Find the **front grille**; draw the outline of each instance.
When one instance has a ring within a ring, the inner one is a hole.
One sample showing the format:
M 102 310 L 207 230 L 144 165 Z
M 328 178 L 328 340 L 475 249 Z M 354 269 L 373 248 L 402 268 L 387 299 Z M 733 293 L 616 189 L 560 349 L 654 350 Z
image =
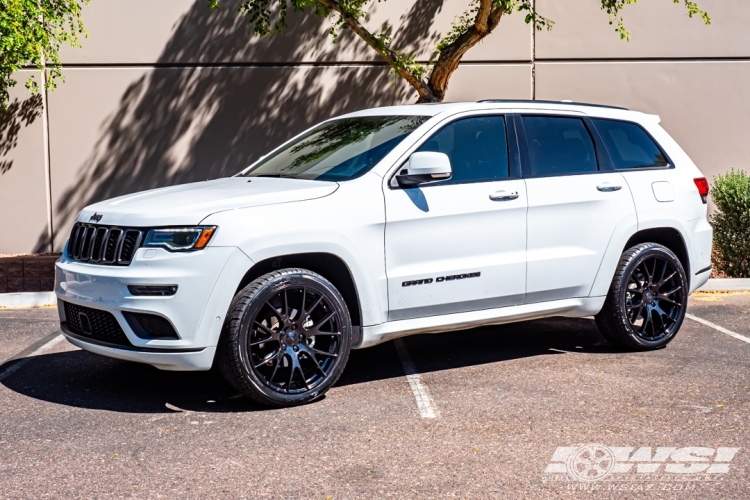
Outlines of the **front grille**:
M 124 312 L 123 314 L 130 327 L 139 338 L 148 339 L 165 339 L 178 340 L 179 337 L 171 323 L 165 318 L 157 315 L 149 314 Z
M 140 247 L 143 238 L 143 231 L 138 229 L 126 229 L 115 227 L 76 223 L 72 230 L 68 244 L 68 256 L 72 259 L 77 261 L 111 265 L 130 265 L 136 250 Z
M 72 332 L 82 336 L 108 343 L 126 346 L 132 345 L 128 340 L 124 332 L 115 317 L 109 312 L 76 305 L 68 302 L 63 302 L 67 325 Z

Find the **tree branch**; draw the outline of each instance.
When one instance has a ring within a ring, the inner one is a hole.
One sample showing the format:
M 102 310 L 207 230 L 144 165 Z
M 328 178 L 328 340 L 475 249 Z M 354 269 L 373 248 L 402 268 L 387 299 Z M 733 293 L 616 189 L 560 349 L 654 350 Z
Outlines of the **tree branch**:
M 490 15 L 492 10 L 493 4 L 493 0 L 480 0 L 479 6 L 475 20 L 475 25 L 474 25 L 478 32 L 486 32 L 488 28 L 488 23 Z
M 480 0 L 479 6 L 474 24 L 452 42 L 440 50 L 440 55 L 432 71 L 428 84 L 436 101 L 440 101 L 444 99 L 449 79 L 458 66 L 463 55 L 471 48 L 492 32 L 498 25 L 502 17 L 508 10 L 508 6 L 498 6 L 494 0 Z M 428 100 L 420 96 L 420 102 Z
M 425 99 L 434 100 L 430 87 L 420 78 L 411 71 L 404 63 L 401 55 L 397 52 L 389 48 L 382 38 L 376 36 L 371 33 L 360 23 L 358 19 L 343 7 L 339 1 L 335 0 L 315 0 L 320 4 L 336 12 L 340 15 L 343 22 L 372 48 L 381 55 L 391 68 L 418 92 L 420 101 Z

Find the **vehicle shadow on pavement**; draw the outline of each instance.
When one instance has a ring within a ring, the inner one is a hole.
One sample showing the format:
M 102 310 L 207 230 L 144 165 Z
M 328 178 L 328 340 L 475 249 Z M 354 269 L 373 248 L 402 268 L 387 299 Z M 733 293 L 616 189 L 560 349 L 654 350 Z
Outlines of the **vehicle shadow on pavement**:
M 209 412 L 241 412 L 270 410 L 242 397 L 224 381 L 217 369 L 207 372 L 165 372 L 146 365 L 107 358 L 80 350 L 37 356 L 1 382 L 6 387 L 25 396 L 66 406 L 130 413 L 166 413 L 184 411 Z M 420 335 L 407 338 L 404 342 L 419 371 L 423 373 L 500 362 L 527 357 L 556 354 L 567 351 L 605 355 L 620 352 L 600 336 L 592 320 L 556 318 L 509 325 L 486 327 L 436 335 Z M 337 386 L 351 385 L 404 376 L 404 372 L 392 341 L 371 348 L 353 351 L 346 369 Z M 8 366 L 0 366 L 1 373 Z

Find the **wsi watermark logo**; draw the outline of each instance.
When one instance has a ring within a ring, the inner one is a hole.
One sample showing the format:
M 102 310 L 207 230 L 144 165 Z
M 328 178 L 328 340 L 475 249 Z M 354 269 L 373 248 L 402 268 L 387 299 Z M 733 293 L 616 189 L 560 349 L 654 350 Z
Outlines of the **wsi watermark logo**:
M 570 483 L 567 489 L 594 490 L 692 490 L 699 484 L 703 486 L 717 482 L 730 471 L 730 465 L 740 448 L 721 447 L 717 448 L 701 447 L 611 447 L 599 444 L 590 444 L 576 447 L 557 447 L 544 471 L 543 482 L 562 481 Z

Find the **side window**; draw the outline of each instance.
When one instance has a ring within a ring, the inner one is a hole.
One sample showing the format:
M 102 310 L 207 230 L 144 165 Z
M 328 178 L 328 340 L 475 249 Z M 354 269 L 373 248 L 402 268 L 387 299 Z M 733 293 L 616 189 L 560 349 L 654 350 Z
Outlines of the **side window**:
M 602 119 L 592 119 L 609 153 L 615 168 L 620 169 L 667 167 L 669 163 L 662 152 L 654 142 L 639 125 L 632 123 Z
M 582 119 L 565 117 L 541 116 L 524 116 L 522 118 L 528 144 L 531 163 L 532 175 L 537 176 L 550 176 L 594 172 L 598 171 L 595 149 L 590 135 Z
M 437 132 L 425 143 L 419 148 L 418 152 L 438 152 L 445 153 L 450 158 L 453 174 L 451 179 L 440 184 L 449 184 L 488 181 L 500 179 L 505 179 L 509 177 L 509 166 L 505 118 L 501 116 L 487 116 L 462 119 L 447 125 Z

